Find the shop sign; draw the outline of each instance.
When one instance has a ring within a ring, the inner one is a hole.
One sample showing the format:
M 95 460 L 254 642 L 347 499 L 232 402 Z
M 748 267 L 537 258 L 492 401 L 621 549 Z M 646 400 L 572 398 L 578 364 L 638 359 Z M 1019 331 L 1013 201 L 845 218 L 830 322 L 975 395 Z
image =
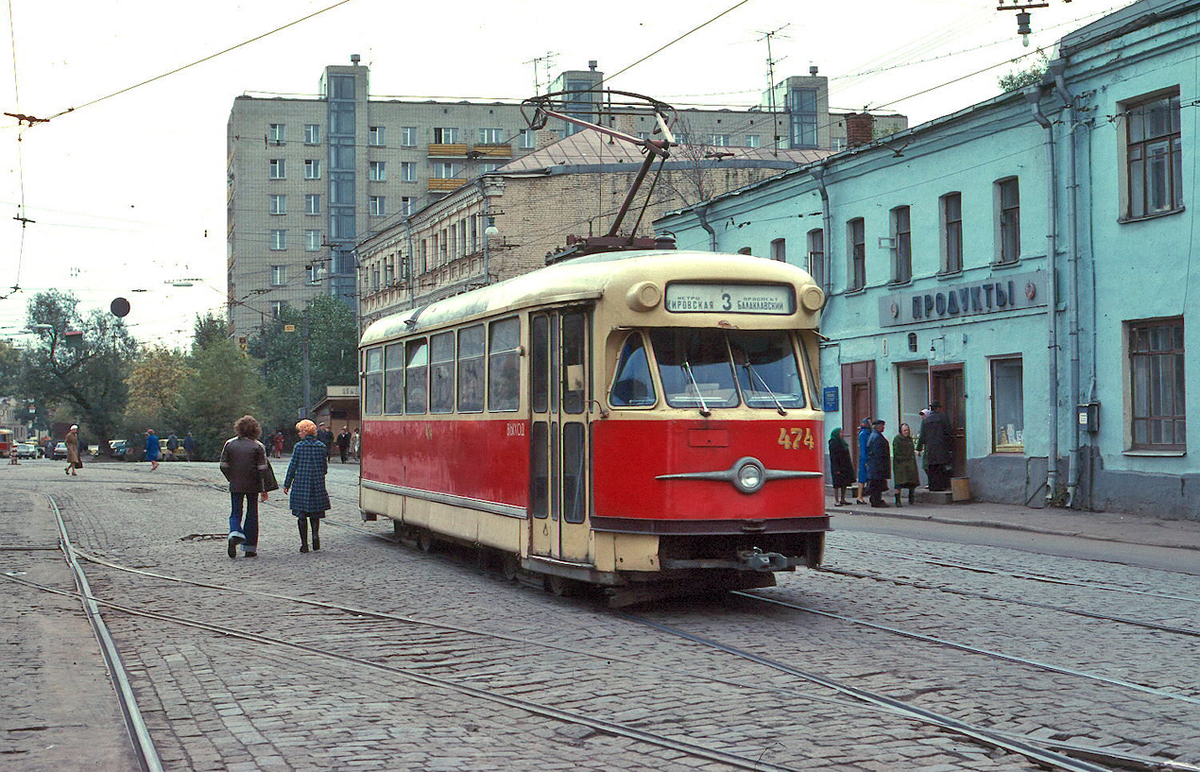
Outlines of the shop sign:
M 889 293 L 879 300 L 880 325 L 886 327 L 929 321 L 941 321 L 954 318 L 987 315 L 1047 305 L 1046 280 L 1043 270 L 1016 274 L 1003 274 L 982 282 L 939 285 L 935 290 L 923 291 L 909 290 Z

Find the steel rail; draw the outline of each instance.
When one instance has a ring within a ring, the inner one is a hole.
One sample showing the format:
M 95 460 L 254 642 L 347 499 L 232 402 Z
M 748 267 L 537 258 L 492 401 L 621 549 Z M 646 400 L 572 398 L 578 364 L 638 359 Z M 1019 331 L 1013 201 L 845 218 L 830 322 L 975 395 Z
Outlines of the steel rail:
M 1008 603 L 1064 613 L 1102 621 L 1109 621 L 1164 632 L 1182 635 L 1200 637 L 1200 630 L 1179 627 L 1092 612 L 1044 603 L 1000 596 L 941 587 L 925 583 L 872 575 L 854 571 L 821 567 L 818 571 L 825 573 L 924 589 L 978 599 Z
M 800 605 L 739 590 L 731 593 L 738 596 L 761 602 L 838 620 L 892 634 L 1009 662 L 1070 676 L 1082 678 L 1162 697 L 1200 705 L 1200 698 L 1159 689 L 1131 682 L 1024 658 L 901 629 Z
M 1007 738 L 993 731 L 980 728 L 959 720 L 829 678 L 795 668 L 759 655 L 657 622 L 624 612 L 613 612 L 617 616 L 641 625 L 733 655 L 828 688 L 862 701 L 886 708 L 895 713 L 946 729 L 971 738 L 985 745 L 1002 749 L 1025 757 L 1037 763 L 1072 772 L 1112 772 L 1109 768 L 1040 748 L 1029 742 Z
M 54 514 L 59 532 L 60 546 L 71 572 L 86 614 L 95 635 L 117 696 L 122 715 L 141 769 L 145 772 L 163 772 L 162 763 L 139 708 L 118 650 L 100 614 L 99 602 L 93 595 L 85 573 L 78 562 L 60 510 L 52 495 L 45 494 Z
M 427 686 L 451 690 L 467 696 L 525 711 L 530 714 L 587 727 L 599 732 L 632 740 L 756 772 L 801 772 L 797 768 L 777 765 L 635 728 L 627 725 L 587 716 L 524 699 L 496 693 L 443 678 L 335 652 L 306 644 L 178 616 L 134 608 L 91 597 L 91 602 L 118 612 L 206 631 L 229 638 L 235 638 L 270 646 L 278 646 L 391 674 Z M 53 593 L 73 597 L 79 595 L 11 576 L 4 576 L 12 581 Z

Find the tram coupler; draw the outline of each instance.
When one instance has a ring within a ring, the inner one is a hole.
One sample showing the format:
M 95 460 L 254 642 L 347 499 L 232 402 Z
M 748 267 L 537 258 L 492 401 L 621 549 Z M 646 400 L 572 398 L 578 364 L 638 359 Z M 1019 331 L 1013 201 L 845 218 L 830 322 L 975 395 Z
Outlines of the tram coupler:
M 740 563 L 750 570 L 761 572 L 784 571 L 793 569 L 793 563 L 787 556 L 774 552 L 765 552 L 759 548 L 738 551 L 738 559 Z

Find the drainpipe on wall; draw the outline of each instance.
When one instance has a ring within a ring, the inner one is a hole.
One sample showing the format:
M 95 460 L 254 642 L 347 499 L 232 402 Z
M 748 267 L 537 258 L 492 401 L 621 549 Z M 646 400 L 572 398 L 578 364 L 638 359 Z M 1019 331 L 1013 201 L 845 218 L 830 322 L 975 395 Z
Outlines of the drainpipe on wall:
M 708 232 L 710 244 L 709 246 L 711 252 L 717 252 L 717 238 L 715 230 L 710 224 L 707 216 L 708 214 L 706 205 L 698 205 L 696 209 L 697 216 L 702 228 Z
M 1041 87 L 1030 87 L 1023 92 L 1031 107 L 1034 119 L 1046 132 L 1048 204 L 1047 240 L 1048 292 L 1048 382 L 1049 392 L 1048 423 L 1049 428 L 1047 451 L 1048 463 L 1045 500 L 1048 506 L 1054 500 L 1058 484 L 1058 386 L 1057 297 L 1056 261 L 1057 247 L 1056 227 L 1057 219 L 1057 185 L 1056 158 L 1053 125 L 1041 110 L 1039 101 L 1041 94 Z
M 1081 403 L 1080 368 L 1079 261 L 1078 238 L 1076 218 L 1078 205 L 1077 162 L 1077 118 L 1073 97 L 1066 86 L 1064 74 L 1066 63 L 1065 59 L 1057 59 L 1047 65 L 1054 80 L 1056 92 L 1066 108 L 1068 120 L 1069 159 L 1067 189 L 1068 193 L 1066 214 L 1068 226 L 1069 244 L 1067 251 L 1069 271 L 1067 287 L 1067 303 L 1069 316 L 1070 386 L 1069 392 L 1072 406 Z M 1080 454 L 1081 450 L 1081 431 L 1077 421 L 1071 421 L 1067 494 L 1067 508 L 1077 507 L 1077 497 L 1081 472 Z
M 817 184 L 822 203 L 823 241 L 823 288 L 827 299 L 832 297 L 832 265 L 831 261 L 832 247 L 831 212 L 827 187 L 824 180 L 825 170 L 824 164 L 813 170 L 813 176 Z

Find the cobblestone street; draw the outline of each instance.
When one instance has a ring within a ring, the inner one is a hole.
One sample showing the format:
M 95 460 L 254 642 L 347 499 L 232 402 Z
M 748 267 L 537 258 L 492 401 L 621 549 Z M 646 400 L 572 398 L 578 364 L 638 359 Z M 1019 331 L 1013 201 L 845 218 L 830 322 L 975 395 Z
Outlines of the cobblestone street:
M 750 594 L 666 603 L 617 613 L 587 599 L 559 598 L 484 570 L 463 553 L 427 554 L 391 542 L 391 522 L 360 523 L 356 503 L 357 466 L 332 464 L 329 479 L 333 504 L 318 553 L 298 554 L 294 520 L 276 493 L 263 508 L 259 558 L 229 560 L 224 539 L 228 497 L 214 464 L 89 464 L 76 479 L 64 480 L 57 463 L 29 462 L 6 470 L 2 560 L 14 579 L 4 597 L 6 657 L 4 770 L 66 769 L 81 765 L 86 751 L 99 772 L 132 768 L 118 708 L 79 602 L 30 585 L 74 590 L 59 551 L 49 496 L 60 510 L 96 598 L 113 605 L 101 610 L 121 654 L 164 770 L 609 770 L 620 769 L 1033 770 L 1031 760 L 886 706 L 889 699 L 993 733 L 1200 765 L 1200 679 L 1197 675 L 1199 575 L 846 529 L 830 535 L 826 569 L 781 575 L 778 587 Z M 751 659 L 706 644 L 712 641 L 759 658 Z

